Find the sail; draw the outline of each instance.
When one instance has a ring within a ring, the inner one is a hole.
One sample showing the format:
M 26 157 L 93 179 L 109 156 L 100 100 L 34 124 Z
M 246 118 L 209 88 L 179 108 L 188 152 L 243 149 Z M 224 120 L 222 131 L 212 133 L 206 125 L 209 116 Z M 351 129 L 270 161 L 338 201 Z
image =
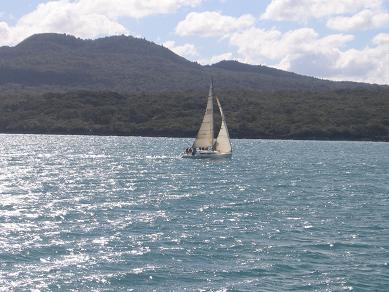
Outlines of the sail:
M 221 127 L 218 136 L 216 140 L 216 150 L 220 152 L 221 153 L 231 153 L 232 151 L 229 134 L 227 126 L 222 108 L 219 100 L 217 96 L 216 99 L 220 112 L 222 120 L 221 125 Z
M 211 82 L 209 93 L 206 110 L 204 116 L 202 123 L 199 130 L 196 138 L 193 144 L 193 147 L 197 148 L 202 147 L 213 147 L 214 137 L 213 112 L 213 85 Z

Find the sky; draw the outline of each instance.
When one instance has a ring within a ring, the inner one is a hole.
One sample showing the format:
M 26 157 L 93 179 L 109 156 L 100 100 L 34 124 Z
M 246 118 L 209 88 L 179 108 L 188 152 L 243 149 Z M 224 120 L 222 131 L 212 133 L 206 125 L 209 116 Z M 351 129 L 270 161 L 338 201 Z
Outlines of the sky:
M 57 0 L 53 1 L 35 0 L 0 0 L 0 46 L 13 46 L 32 34 L 50 32 L 65 33 L 86 39 L 94 39 L 106 36 L 122 34 L 145 38 L 170 49 L 179 55 L 202 64 L 211 64 L 226 59 L 257 65 L 265 65 L 310 76 L 334 80 L 348 80 L 384 84 L 389 84 L 389 0 Z

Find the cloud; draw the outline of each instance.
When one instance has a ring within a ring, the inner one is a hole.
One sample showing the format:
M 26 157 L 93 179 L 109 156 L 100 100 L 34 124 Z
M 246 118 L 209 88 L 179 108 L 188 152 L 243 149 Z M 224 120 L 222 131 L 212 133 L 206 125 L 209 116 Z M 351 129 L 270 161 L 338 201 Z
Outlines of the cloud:
M 175 41 L 167 41 L 162 44 L 162 45 L 177 54 L 187 59 L 189 59 L 193 61 L 197 61 L 199 63 L 204 65 L 213 64 L 219 62 L 223 60 L 228 60 L 232 59 L 233 54 L 231 52 L 227 52 L 222 54 L 216 55 L 209 58 L 198 59 L 199 55 L 197 48 L 192 44 L 187 43 L 182 45 L 177 45 Z
M 214 64 L 224 60 L 231 60 L 233 55 L 232 53 L 228 52 L 226 53 L 225 53 L 213 56 L 210 59 L 210 64 Z
M 34 33 L 54 32 L 65 33 L 69 33 L 79 37 L 88 38 L 95 38 L 104 35 L 118 34 L 127 33 L 126 28 L 119 23 L 101 14 L 79 10 L 77 5 L 81 2 L 74 3 L 66 1 L 54 1 L 38 5 L 38 6 L 34 11 L 20 18 L 15 27 L 11 27 L 11 43 L 15 43 Z
M 103 14 L 109 17 L 114 18 L 122 17 L 141 18 L 151 15 L 158 14 L 162 14 L 174 12 L 184 6 L 189 6 L 193 7 L 199 5 L 203 0 L 146 0 L 148 1 L 140 0 L 78 0 L 77 3 L 78 9 L 99 14 Z
M 10 29 L 7 23 L 5 22 L 0 22 L 0 39 L 8 39 L 9 37 Z
M 380 7 L 382 2 L 381 0 L 272 0 L 261 17 L 262 19 L 266 19 L 282 21 L 297 21 L 306 20 L 310 18 L 319 18 L 327 16 L 343 14 L 354 13 L 363 9 L 376 9 Z
M 197 50 L 195 46 L 192 44 L 176 45 L 175 41 L 167 41 L 163 43 L 163 47 L 164 46 L 177 54 L 188 59 L 192 59 L 198 56 L 199 55 Z
M 389 33 L 380 33 L 374 37 L 372 42 L 376 45 L 389 45 Z
M 237 18 L 223 15 L 218 12 L 205 11 L 200 13 L 194 12 L 189 13 L 184 20 L 178 23 L 176 27 L 176 33 L 181 36 L 196 35 L 206 37 L 220 37 L 228 35 L 232 32 L 246 28 L 252 26 L 255 22 L 255 18 L 251 15 L 244 15 Z
M 283 33 L 275 29 L 265 30 L 253 27 L 244 31 L 233 34 L 229 39 L 231 46 L 236 46 L 239 55 L 239 59 L 247 63 L 256 64 L 265 64 L 301 74 L 336 80 L 349 80 L 385 84 L 389 84 L 389 34 L 385 33 L 380 33 L 374 37 L 369 45 L 362 49 L 347 49 L 347 44 L 354 39 L 354 35 L 344 34 L 334 34 L 322 37 L 313 28 L 303 28 L 290 31 Z
M 353 39 L 353 35 L 336 34 L 321 38 L 315 30 L 311 28 L 302 28 L 284 33 L 274 29 L 270 30 L 264 30 L 257 28 L 251 28 L 249 29 L 232 35 L 230 39 L 230 44 L 234 46 L 238 47 L 238 53 L 249 63 L 258 63 L 281 60 L 287 57 L 298 56 L 309 53 L 322 54 L 331 51 L 336 51 L 337 49 Z
M 337 72 L 333 75 L 333 79 L 342 80 L 347 79 L 357 81 L 374 83 L 385 84 L 389 84 L 389 44 L 387 41 L 386 43 L 370 46 L 360 50 L 352 49 L 342 52 L 336 63 Z M 373 39 L 373 45 L 375 40 Z
M 217 55 L 213 56 L 209 58 L 199 60 L 199 63 L 204 65 L 208 65 L 217 63 L 224 60 L 230 60 L 233 58 L 233 54 L 231 52 L 227 52 Z
M 257 28 L 252 28 L 243 32 L 234 34 L 230 40 L 231 45 L 238 47 L 238 52 L 243 60 L 248 63 L 261 64 L 272 64 L 281 69 L 297 72 L 302 74 L 325 77 L 334 73 L 335 67 L 335 60 L 339 59 L 340 50 L 345 44 L 354 38 L 350 35 L 337 34 L 324 37 L 320 37 L 314 29 L 310 28 L 302 28 L 284 33 L 276 30 L 264 30 Z
M 377 28 L 389 25 L 389 13 L 385 12 L 375 11 L 366 9 L 354 15 L 350 16 L 341 16 L 329 19 L 327 22 L 327 26 L 332 29 L 340 31 L 346 31 L 365 30 L 373 28 Z
M 14 26 L 10 26 L 6 23 L 0 21 L 0 45 L 14 45 L 32 34 L 50 32 L 67 33 L 84 38 L 96 38 L 101 36 L 123 34 L 128 34 L 129 32 L 117 19 L 124 17 L 140 18 L 155 14 L 168 13 L 173 12 L 183 6 L 191 6 L 198 5 L 203 0 L 151 0 L 147 1 L 139 0 L 78 0 L 74 1 L 66 0 L 59 0 L 39 4 L 36 9 L 20 18 Z

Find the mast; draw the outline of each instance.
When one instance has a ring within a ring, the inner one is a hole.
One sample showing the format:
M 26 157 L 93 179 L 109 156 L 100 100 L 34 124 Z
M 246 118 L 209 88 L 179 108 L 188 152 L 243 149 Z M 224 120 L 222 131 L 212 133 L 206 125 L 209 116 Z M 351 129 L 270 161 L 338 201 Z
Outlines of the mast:
M 211 80 L 209 92 L 209 99 L 211 100 L 210 105 L 211 103 L 211 121 L 210 125 L 211 137 L 211 147 L 213 147 L 214 143 L 214 128 L 213 111 L 213 78 L 211 78 Z

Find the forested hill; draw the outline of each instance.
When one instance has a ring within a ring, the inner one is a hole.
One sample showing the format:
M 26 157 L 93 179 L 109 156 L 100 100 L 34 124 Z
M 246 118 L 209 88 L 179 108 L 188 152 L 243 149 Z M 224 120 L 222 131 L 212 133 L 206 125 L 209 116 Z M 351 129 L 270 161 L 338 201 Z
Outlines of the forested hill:
M 61 34 L 38 34 L 30 37 L 14 47 L 0 47 L 0 133 L 39 133 L 167 136 L 194 136 L 203 115 L 210 78 L 214 78 L 217 95 L 220 95 L 232 138 L 336 139 L 389 141 L 389 87 L 355 82 L 337 82 L 304 76 L 264 66 L 255 66 L 232 61 L 223 61 L 210 66 L 205 66 L 186 60 L 163 47 L 143 39 L 123 36 L 116 36 L 93 40 L 84 40 Z
M 95 40 L 82 40 L 69 35 L 57 34 L 38 34 L 30 37 L 14 47 L 0 47 L 0 88 L 33 87 L 40 89 L 46 88 L 52 91 L 67 89 L 111 90 L 129 93 L 148 92 L 201 90 L 208 86 L 210 76 L 214 77 L 219 89 L 226 90 L 244 89 L 249 90 L 320 90 L 373 87 L 367 84 L 348 82 L 336 82 L 317 79 L 263 66 L 254 66 L 231 61 L 225 61 L 209 66 L 203 66 L 189 61 L 175 54 L 166 48 L 143 39 L 124 36 L 116 36 L 103 38 Z

